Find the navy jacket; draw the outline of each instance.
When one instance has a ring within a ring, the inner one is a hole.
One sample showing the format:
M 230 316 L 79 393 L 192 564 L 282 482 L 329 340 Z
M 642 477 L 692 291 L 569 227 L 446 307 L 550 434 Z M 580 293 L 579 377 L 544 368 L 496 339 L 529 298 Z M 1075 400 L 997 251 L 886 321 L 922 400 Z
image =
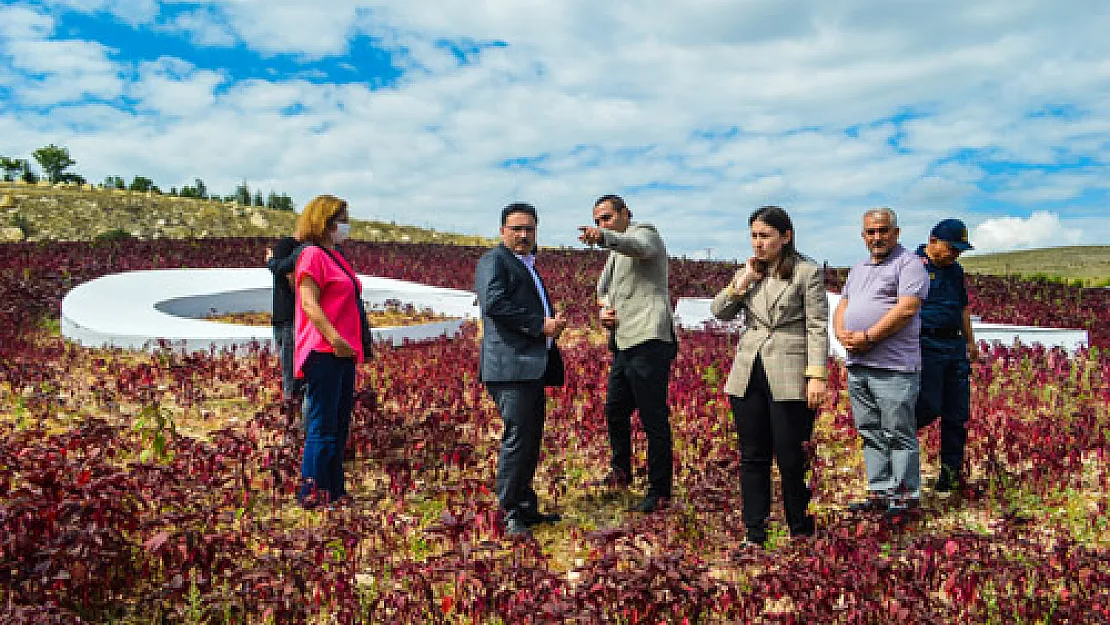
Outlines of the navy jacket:
M 547 348 L 547 338 L 543 333 L 544 310 L 541 296 L 527 267 L 503 244 L 485 253 L 478 261 L 475 278 L 475 287 L 482 315 L 482 336 L 480 362 L 480 380 L 484 382 L 504 382 L 543 381 L 546 386 L 562 386 L 564 382 L 564 369 L 561 355 L 556 345 Z M 548 294 L 548 304 L 554 308 L 554 303 Z
M 272 321 L 273 325 L 294 323 L 296 297 L 288 280 L 288 276 L 294 271 L 302 247 L 300 242 L 292 237 L 283 237 L 273 248 L 273 255 L 266 263 L 274 278 L 272 314 Z

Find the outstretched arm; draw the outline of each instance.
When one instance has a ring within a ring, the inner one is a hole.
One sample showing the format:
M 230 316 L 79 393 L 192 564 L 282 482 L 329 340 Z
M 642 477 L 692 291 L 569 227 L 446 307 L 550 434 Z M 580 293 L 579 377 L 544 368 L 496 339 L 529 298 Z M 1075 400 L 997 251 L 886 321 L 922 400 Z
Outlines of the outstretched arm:
M 665 247 L 660 236 L 652 227 L 638 227 L 622 233 L 603 228 L 591 227 L 581 227 L 580 240 L 585 243 L 602 247 L 630 257 L 644 259 L 651 258 L 665 253 Z

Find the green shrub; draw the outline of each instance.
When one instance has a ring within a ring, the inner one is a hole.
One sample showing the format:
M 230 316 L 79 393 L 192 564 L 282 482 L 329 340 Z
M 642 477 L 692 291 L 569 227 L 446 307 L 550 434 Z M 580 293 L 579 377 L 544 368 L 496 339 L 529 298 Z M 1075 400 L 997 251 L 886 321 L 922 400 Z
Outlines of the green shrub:
M 119 228 L 115 228 L 97 234 L 94 239 L 97 242 L 114 242 L 135 240 L 137 238 L 129 232 Z

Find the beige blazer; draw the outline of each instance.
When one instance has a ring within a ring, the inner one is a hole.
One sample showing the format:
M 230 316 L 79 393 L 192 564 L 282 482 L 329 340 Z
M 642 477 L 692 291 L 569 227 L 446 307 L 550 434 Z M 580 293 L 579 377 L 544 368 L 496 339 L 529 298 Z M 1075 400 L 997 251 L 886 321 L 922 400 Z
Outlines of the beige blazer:
M 632 222 L 623 233 L 603 229 L 601 247 L 609 249 L 610 253 L 597 285 L 598 300 L 615 309 L 617 318 L 615 341 L 618 349 L 625 350 L 652 339 L 670 342 L 675 341 L 674 324 L 668 285 L 668 255 L 663 241 L 653 225 Z
M 825 378 L 829 350 L 828 323 L 828 305 L 822 270 L 812 262 L 800 259 L 790 280 L 769 276 L 750 287 L 746 293 L 735 293 L 729 286 L 718 293 L 711 305 L 711 312 L 717 318 L 725 321 L 734 319 L 743 311 L 745 315 L 745 328 L 740 338 L 730 373 L 725 386 L 725 393 L 740 397 L 745 396 L 756 354 L 761 356 L 774 401 L 806 400 L 806 378 Z

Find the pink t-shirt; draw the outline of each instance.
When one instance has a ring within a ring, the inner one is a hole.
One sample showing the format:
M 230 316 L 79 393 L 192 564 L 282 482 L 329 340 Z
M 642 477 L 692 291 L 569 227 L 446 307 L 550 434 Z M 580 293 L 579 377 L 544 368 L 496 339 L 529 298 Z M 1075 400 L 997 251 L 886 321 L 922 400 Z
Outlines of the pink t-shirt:
M 315 246 L 306 246 L 300 254 L 294 274 L 296 283 L 295 332 L 295 377 L 304 378 L 303 365 L 312 351 L 331 353 L 335 351 L 303 311 L 299 289 L 303 276 L 310 276 L 320 288 L 320 305 L 326 316 L 338 333 L 349 343 L 356 353 L 356 363 L 363 360 L 361 333 L 361 323 L 356 299 L 359 295 L 347 273 L 336 262 L 342 263 L 353 275 L 353 270 L 340 253 L 333 250 L 334 262 L 322 248 Z

